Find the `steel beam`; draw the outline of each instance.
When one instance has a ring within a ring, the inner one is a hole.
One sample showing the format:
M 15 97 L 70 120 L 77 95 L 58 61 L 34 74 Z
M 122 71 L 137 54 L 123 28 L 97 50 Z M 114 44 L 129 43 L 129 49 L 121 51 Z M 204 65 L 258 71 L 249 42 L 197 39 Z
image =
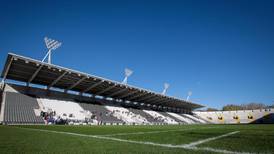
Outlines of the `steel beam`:
M 136 100 L 136 102 L 140 102 L 150 98 L 155 97 L 156 96 L 152 94 L 147 96 Z
M 172 101 L 169 99 L 165 99 L 167 100 L 164 100 L 160 102 L 157 102 L 161 105 L 164 105 L 162 104 Z
M 85 92 L 89 91 L 98 86 L 104 82 L 104 80 L 101 81 L 96 83 L 92 85 L 86 89 L 81 92 L 82 93 L 87 93 Z
M 56 79 L 48 86 L 47 85 L 47 89 L 49 89 L 53 86 L 63 77 L 68 73 L 66 72 L 65 72 Z
M 66 89 L 65 91 L 67 91 L 73 88 L 79 84 L 87 78 L 85 75 L 84 77 L 79 80 L 75 83 Z
M 112 89 L 117 85 L 115 84 L 103 90 L 96 93 L 95 94 L 95 95 L 99 95 L 104 93 Z
M 163 99 L 163 98 L 164 97 L 160 96 L 156 98 L 152 98 L 148 100 L 146 101 L 149 102 L 150 102 Z
M 128 100 L 132 100 L 140 97 L 148 94 L 149 93 L 141 93 L 139 94 L 129 98 Z
M 112 97 L 123 92 L 127 91 L 129 89 L 125 88 L 120 90 L 119 90 L 109 95 L 106 96 L 108 97 Z
M 131 92 L 125 94 L 121 96 L 118 96 L 118 98 L 122 99 L 134 94 L 140 92 L 139 90 Z
M 4 83 L 6 79 L 8 73 L 12 62 L 13 60 L 13 56 L 8 64 L 5 72 L 1 82 Z
M 38 69 L 34 72 L 30 79 L 28 80 L 27 84 L 28 86 L 30 82 L 31 83 L 38 74 L 41 69 L 42 69 L 43 65 L 40 65 Z

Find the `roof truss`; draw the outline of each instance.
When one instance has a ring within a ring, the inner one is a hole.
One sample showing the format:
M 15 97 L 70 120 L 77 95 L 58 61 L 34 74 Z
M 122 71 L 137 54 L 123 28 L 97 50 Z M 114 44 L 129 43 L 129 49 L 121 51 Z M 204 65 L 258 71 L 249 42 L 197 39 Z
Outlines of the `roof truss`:
M 164 106 L 169 106 L 181 108 L 185 108 L 186 106 L 189 108 L 195 108 L 202 107 L 201 105 L 190 102 L 170 96 L 163 96 L 159 93 L 129 85 L 125 85 L 119 82 L 88 74 L 84 73 L 74 70 L 51 64 L 50 64 L 26 57 L 10 53 L 9 53 L 1 76 L 3 80 L 8 79 L 24 82 L 28 84 L 37 84 L 48 87 L 49 90 L 52 87 L 63 89 L 66 91 L 72 89 L 80 93 L 86 93 L 94 95 L 95 94 L 99 95 L 103 97 L 110 97 L 114 99 L 121 99 L 125 101 L 140 102 L 148 103 L 153 104 L 160 104 Z M 59 73 L 55 72 L 55 70 L 59 70 Z M 85 80 L 86 78 L 90 78 L 89 80 Z M 83 86 L 88 85 L 90 86 Z

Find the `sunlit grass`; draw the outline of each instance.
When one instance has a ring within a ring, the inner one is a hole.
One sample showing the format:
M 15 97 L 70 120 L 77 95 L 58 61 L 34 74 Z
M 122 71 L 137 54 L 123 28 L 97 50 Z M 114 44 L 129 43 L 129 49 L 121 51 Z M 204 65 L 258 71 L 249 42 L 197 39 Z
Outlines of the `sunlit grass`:
M 95 135 L 105 135 L 118 134 L 112 137 L 123 139 L 138 141 L 147 141 L 156 143 L 177 145 L 190 143 L 199 140 L 217 136 L 234 131 L 240 131 L 240 133 L 231 136 L 201 144 L 199 147 L 208 147 L 220 149 L 224 149 L 232 151 L 274 153 L 274 125 L 185 125 L 163 126 L 45 126 L 42 125 L 38 126 L 0 126 L 0 153 L 193 153 L 194 151 L 178 148 L 170 148 L 147 145 L 129 143 L 76 136 L 64 134 L 60 134 L 23 129 L 22 128 L 28 128 L 52 130 L 66 132 L 71 132 L 80 134 Z M 168 132 L 164 132 L 145 134 L 131 134 L 127 135 L 122 133 L 148 132 L 152 132 L 154 131 L 170 131 Z M 205 151 L 195 151 L 197 153 L 209 153 Z

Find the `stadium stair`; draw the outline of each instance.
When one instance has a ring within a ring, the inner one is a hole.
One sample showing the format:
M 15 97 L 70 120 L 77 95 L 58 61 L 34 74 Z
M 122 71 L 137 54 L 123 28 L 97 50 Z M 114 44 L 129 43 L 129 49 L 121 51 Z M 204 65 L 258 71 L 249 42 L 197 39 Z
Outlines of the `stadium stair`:
M 162 122 L 160 123 L 169 124 L 177 124 L 179 123 L 169 117 L 167 117 L 163 115 L 158 112 L 150 110 L 142 110 L 145 112 L 153 117 L 153 118 L 158 120 Z
M 175 117 L 165 112 L 158 112 L 161 114 L 165 116 L 166 117 L 168 117 L 178 123 L 182 123 L 184 122 Z
M 145 124 L 149 124 L 149 123 L 146 118 L 142 117 L 140 114 L 136 114 L 123 107 L 113 106 L 105 106 L 109 111 L 113 113 L 113 116 L 117 117 L 118 119 L 122 120 L 127 124 L 139 124 L 137 125 Z
M 123 122 L 122 120 L 118 119 L 111 114 L 105 107 L 101 105 L 91 104 L 83 103 L 79 103 L 79 104 L 84 110 L 88 110 L 89 111 L 97 116 L 99 121 L 100 121 L 104 124 L 122 124 Z
M 137 109 L 129 108 L 129 111 L 134 112 L 132 113 L 138 114 L 142 116 L 147 119 L 147 121 L 151 123 L 152 124 L 156 124 L 161 122 L 157 120 L 156 120 L 150 115 L 146 113 L 140 109 Z

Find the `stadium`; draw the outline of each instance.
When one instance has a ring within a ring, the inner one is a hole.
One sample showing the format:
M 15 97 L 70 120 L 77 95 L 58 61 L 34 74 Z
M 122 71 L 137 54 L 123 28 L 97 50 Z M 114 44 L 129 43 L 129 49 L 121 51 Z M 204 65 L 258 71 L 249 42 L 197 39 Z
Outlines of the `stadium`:
M 2 0 L 0 8 L 0 154 L 49 154 L 69 153 L 120 154 L 263 154 L 274 154 L 274 42 L 274 1 L 242 0 L 233 1 L 223 0 L 168 0 L 152 1 L 102 0 L 98 1 L 52 0 L 41 1 L 31 0 Z
M 44 62 L 15 54 L 9 53 L 6 60 L 2 74 L 3 81 L 1 85 L 1 122 L 4 126 L 0 127 L 2 136 L 8 136 L 12 138 L 11 142 L 16 142 L 16 138 L 21 134 L 23 143 L 12 149 L 4 148 L 4 153 L 17 152 L 22 148 L 28 153 L 37 152 L 35 148 L 25 149 L 20 146 L 33 144 L 31 140 L 39 140 L 41 147 L 51 141 L 58 142 L 58 147 L 53 146 L 54 151 L 47 148 L 46 152 L 74 152 L 76 151 L 64 146 L 60 146 L 59 142 L 73 144 L 83 142 L 90 145 L 81 147 L 77 152 L 85 153 L 92 149 L 96 153 L 157 153 L 161 152 L 168 153 L 257 153 L 273 153 L 273 125 L 264 125 L 274 123 L 274 109 L 270 108 L 257 110 L 229 111 L 218 111 L 214 112 L 200 111 L 194 111 L 204 106 L 185 100 L 122 83 Z M 11 146 L 6 142 L 2 141 L 2 146 Z M 243 147 L 236 145 L 245 143 Z M 97 144 L 105 144 L 103 147 Z M 123 148 L 119 146 L 127 146 Z

